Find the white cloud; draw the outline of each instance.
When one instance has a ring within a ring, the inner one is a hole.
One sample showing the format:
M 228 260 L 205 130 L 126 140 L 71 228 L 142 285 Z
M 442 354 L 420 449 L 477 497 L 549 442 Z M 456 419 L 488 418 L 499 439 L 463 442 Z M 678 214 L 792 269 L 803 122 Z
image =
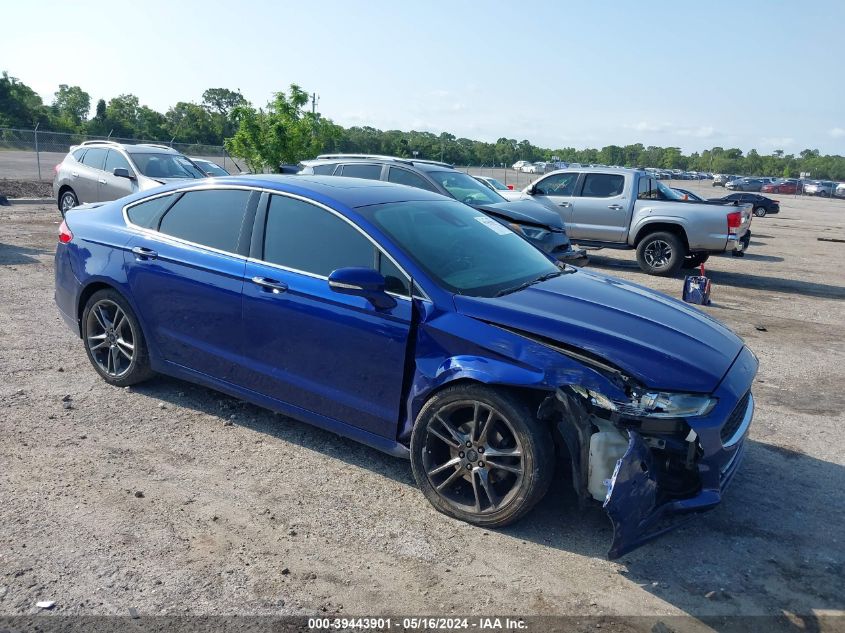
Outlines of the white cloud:
M 838 138 L 845 137 L 845 129 L 844 129 L 840 127 L 833 127 L 829 132 L 830 136 L 834 138 Z
M 776 149 L 782 149 L 795 145 L 795 139 L 791 137 L 763 137 L 760 142 L 761 147 L 770 147 Z
M 657 122 L 641 121 L 634 124 L 625 125 L 624 127 L 640 132 L 663 134 L 671 134 L 680 136 L 700 138 L 708 138 L 714 136 L 716 132 L 715 128 L 711 126 L 679 126 L 672 123 L 664 122 Z

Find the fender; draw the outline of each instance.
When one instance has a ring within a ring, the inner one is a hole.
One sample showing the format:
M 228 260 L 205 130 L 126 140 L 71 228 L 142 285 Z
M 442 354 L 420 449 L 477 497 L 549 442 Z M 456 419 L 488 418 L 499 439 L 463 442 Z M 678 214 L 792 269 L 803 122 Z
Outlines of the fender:
M 644 207 L 646 208 L 636 210 L 634 216 L 631 229 L 628 235 L 628 244 L 633 247 L 637 244 L 640 237 L 649 226 L 655 224 L 667 224 L 679 227 L 687 238 L 689 234 L 688 227 L 688 220 L 683 217 L 659 214 L 655 213 L 657 210 L 651 207 Z

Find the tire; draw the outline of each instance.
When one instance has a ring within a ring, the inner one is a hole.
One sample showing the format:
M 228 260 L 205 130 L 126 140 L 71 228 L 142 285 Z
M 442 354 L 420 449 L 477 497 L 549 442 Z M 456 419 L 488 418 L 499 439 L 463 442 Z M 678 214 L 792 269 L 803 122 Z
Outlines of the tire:
M 753 208 L 753 212 L 756 217 L 764 217 L 767 215 L 767 211 L 765 207 L 760 206 Z
M 74 207 L 79 205 L 78 199 L 74 191 L 68 188 L 60 194 L 57 204 L 63 218 L 67 211 Z
M 681 268 L 686 269 L 690 269 L 697 268 L 700 264 L 705 263 L 708 261 L 710 255 L 707 253 L 697 253 L 685 257 L 682 263 Z
M 675 274 L 681 266 L 687 253 L 686 249 L 681 239 L 674 233 L 660 231 L 646 235 L 639 243 L 636 250 L 637 261 L 641 269 L 648 274 L 660 276 L 669 276 Z
M 479 526 L 494 528 L 513 523 L 530 511 L 545 495 L 554 476 L 554 444 L 549 431 L 533 414 L 527 404 L 511 393 L 478 384 L 461 383 L 443 389 L 430 398 L 418 415 L 411 437 L 411 460 L 414 476 L 424 495 L 437 510 L 449 516 Z
M 140 325 L 132 309 L 120 293 L 112 289 L 104 289 L 94 293 L 88 300 L 83 310 L 81 326 L 83 340 L 89 360 L 103 379 L 110 384 L 123 387 L 141 382 L 150 378 L 154 373 L 150 366 L 148 350 Z

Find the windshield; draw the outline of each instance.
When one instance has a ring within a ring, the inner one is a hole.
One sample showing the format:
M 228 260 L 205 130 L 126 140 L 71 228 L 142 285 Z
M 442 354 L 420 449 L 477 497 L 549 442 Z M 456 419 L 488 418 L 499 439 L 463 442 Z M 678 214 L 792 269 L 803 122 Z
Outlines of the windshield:
M 473 296 L 491 297 L 505 290 L 561 271 L 538 250 L 506 227 L 485 214 L 453 201 L 410 201 L 375 205 L 357 209 L 368 219 L 393 240 L 395 244 L 439 285 L 451 292 Z
M 129 152 L 131 157 L 141 174 L 147 177 L 157 179 L 182 178 L 187 179 L 206 178 L 204 174 L 185 157 L 177 154 Z
M 215 163 L 209 161 L 197 159 L 192 159 L 205 173 L 211 176 L 229 176 L 230 174 L 224 169 Z
M 486 180 L 489 183 L 493 186 L 494 189 L 499 190 L 508 190 L 507 186 L 506 186 L 495 178 L 490 178 Z
M 506 202 L 504 198 L 469 175 L 456 171 L 436 171 L 428 173 L 429 177 L 441 185 L 456 199 L 470 205 L 495 204 Z

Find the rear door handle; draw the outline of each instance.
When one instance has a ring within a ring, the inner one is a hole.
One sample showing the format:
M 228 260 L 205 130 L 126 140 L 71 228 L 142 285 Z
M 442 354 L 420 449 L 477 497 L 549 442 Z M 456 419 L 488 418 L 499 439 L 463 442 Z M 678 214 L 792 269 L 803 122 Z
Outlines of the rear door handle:
M 72 172 L 72 177 L 76 178 L 78 177 L 78 173 L 76 172 Z
M 623 210 L 624 207 L 622 205 L 616 204 L 612 204 L 614 205 L 609 205 L 608 208 L 614 210 Z
M 104 179 L 99 179 L 99 183 L 102 184 L 106 184 L 107 181 Z
M 557 204 L 559 205 L 558 206 L 566 208 L 571 206 L 571 203 L 569 202 L 561 202 Z
M 132 253 L 142 260 L 149 259 L 154 259 L 158 257 L 158 253 L 151 249 L 143 247 L 132 247 Z
M 287 285 L 276 280 L 259 276 L 252 277 L 252 282 L 273 293 L 278 294 L 284 292 L 288 289 Z

